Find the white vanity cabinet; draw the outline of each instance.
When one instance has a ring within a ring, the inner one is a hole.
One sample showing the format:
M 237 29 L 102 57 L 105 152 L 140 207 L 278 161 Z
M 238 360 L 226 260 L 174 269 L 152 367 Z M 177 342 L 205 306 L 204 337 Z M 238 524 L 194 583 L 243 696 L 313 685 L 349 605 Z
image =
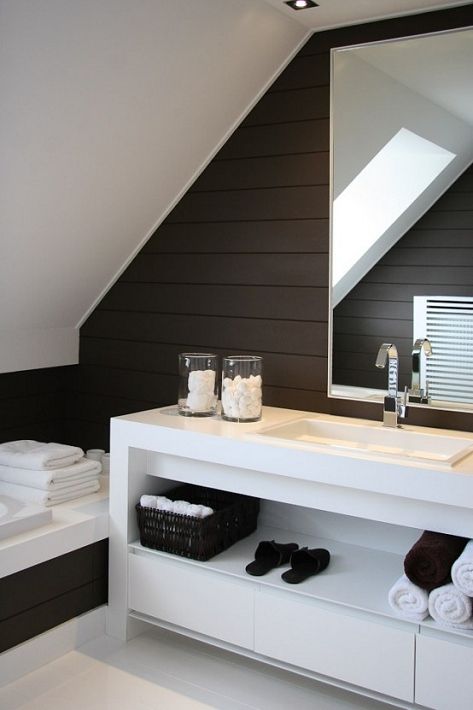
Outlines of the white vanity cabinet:
M 414 657 L 415 635 L 411 629 L 367 615 L 359 616 L 348 609 L 321 607 L 312 600 L 295 600 L 290 593 L 273 593 L 265 590 L 256 595 L 255 614 L 255 652 L 307 670 L 404 700 L 412 702 L 414 695 Z
M 126 640 L 152 623 L 279 667 L 405 707 L 473 708 L 473 632 L 441 631 L 431 620 L 421 625 L 396 617 L 387 603 L 388 590 L 401 573 L 404 554 L 423 528 L 473 537 L 473 464 L 468 457 L 453 470 L 422 464 L 410 464 L 338 454 L 333 456 L 306 448 L 257 440 L 258 428 L 294 418 L 298 412 L 264 407 L 264 422 L 250 425 L 229 424 L 216 418 L 201 420 L 179 417 L 173 407 L 112 419 L 111 475 L 110 576 L 108 633 Z M 200 562 L 141 547 L 134 508 L 142 493 L 158 493 L 174 486 L 176 482 L 187 482 L 257 496 L 263 502 L 257 531 L 208 561 Z M 330 549 L 332 559 L 326 571 L 296 586 L 281 581 L 281 569 L 272 570 L 263 577 L 252 577 L 244 572 L 260 540 L 271 539 Z
M 417 703 L 436 710 L 470 710 L 473 706 L 473 676 L 472 672 L 473 650 L 472 639 L 467 637 L 463 638 L 460 636 L 454 640 L 448 638 L 449 634 L 437 635 L 432 635 L 427 632 L 419 635 L 416 642 L 416 672 L 415 679 L 416 687 L 415 698 Z
M 131 554 L 129 560 L 129 605 L 132 610 L 160 620 L 243 648 L 252 649 L 254 630 L 253 619 L 254 597 L 253 590 L 250 585 L 184 563 L 178 559 L 153 558 L 147 555 Z

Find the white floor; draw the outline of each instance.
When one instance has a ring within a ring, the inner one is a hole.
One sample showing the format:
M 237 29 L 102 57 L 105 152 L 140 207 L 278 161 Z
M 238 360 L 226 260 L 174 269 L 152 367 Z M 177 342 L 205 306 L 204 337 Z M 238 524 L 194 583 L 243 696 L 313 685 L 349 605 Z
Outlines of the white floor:
M 317 683 L 207 646 L 169 633 L 152 630 L 125 644 L 106 637 L 99 638 L 0 689 L 0 710 L 203 710 L 208 707 L 223 710 L 348 710 L 382 710 L 388 706 Z

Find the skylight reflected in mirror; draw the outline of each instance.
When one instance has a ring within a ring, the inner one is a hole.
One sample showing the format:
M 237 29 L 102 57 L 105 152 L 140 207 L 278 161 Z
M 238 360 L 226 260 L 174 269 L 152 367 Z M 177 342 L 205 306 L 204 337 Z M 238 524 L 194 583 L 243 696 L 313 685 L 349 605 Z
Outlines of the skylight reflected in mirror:
M 332 271 L 333 301 L 335 306 L 344 296 L 343 281 L 352 270 L 360 272 L 351 274 L 350 283 L 356 283 L 363 275 L 363 258 L 402 214 L 403 214 L 456 156 L 450 151 L 402 127 L 367 164 L 334 201 L 332 217 L 333 240 Z

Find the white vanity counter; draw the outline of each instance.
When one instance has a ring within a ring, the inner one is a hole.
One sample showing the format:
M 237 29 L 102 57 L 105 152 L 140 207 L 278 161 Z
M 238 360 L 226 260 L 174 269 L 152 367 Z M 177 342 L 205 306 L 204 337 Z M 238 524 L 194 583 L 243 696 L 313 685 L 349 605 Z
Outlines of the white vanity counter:
M 465 689 L 455 689 L 455 708 L 469 708 L 473 687 L 468 670 L 473 660 L 473 633 L 442 629 L 430 620 L 419 624 L 401 619 L 392 612 L 387 601 L 388 589 L 402 573 L 404 555 L 423 528 L 473 537 L 473 455 L 469 453 L 456 463 L 428 462 L 283 439 L 261 431 L 290 422 L 319 417 L 323 422 L 356 425 L 357 421 L 265 406 L 262 421 L 250 424 L 229 423 L 217 418 L 188 418 L 179 416 L 173 406 L 112 419 L 110 514 L 110 573 L 108 633 L 125 639 L 140 631 L 144 624 L 151 623 L 311 677 L 407 707 L 424 706 L 447 709 L 452 696 L 448 678 L 450 672 L 468 679 Z M 204 563 L 141 546 L 134 508 L 141 494 L 166 492 L 175 482 L 192 483 L 260 497 L 261 509 L 257 532 Z M 332 557 L 327 571 L 299 585 L 286 585 L 281 579 L 281 568 L 257 579 L 244 572 L 260 540 L 268 539 L 330 549 Z M 471 434 L 404 427 L 409 430 L 460 440 L 468 447 L 473 441 Z M 360 420 L 360 426 L 376 429 L 382 424 Z
M 178 415 L 176 407 L 168 407 L 112 419 L 114 441 L 126 439 L 129 446 L 160 454 L 159 460 L 151 457 L 148 464 L 150 473 L 180 481 L 189 480 L 183 463 L 185 459 L 213 464 L 199 467 L 198 483 L 227 490 L 234 490 L 251 495 L 329 510 L 400 525 L 437 529 L 444 532 L 468 536 L 473 533 L 473 452 L 450 468 L 441 463 L 399 459 L 385 455 L 346 451 L 263 436 L 259 432 L 282 423 L 307 417 L 318 417 L 325 421 L 358 423 L 364 427 L 383 429 L 381 423 L 264 406 L 262 421 L 249 424 L 229 423 L 218 418 L 189 418 Z M 402 430 L 426 433 L 435 437 L 470 439 L 473 447 L 473 434 L 406 426 Z M 120 468 L 116 452 L 112 451 L 114 472 Z M 439 507 L 443 514 L 439 520 Z

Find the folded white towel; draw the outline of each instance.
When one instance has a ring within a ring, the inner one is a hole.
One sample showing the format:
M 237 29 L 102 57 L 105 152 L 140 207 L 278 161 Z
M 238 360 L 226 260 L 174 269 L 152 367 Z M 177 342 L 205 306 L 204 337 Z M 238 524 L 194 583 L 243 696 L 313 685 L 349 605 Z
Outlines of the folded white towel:
M 428 592 L 414 584 L 403 574 L 393 585 L 389 591 L 388 596 L 388 600 L 391 607 L 398 614 L 407 619 L 418 622 L 424 620 L 429 614 L 428 607 L 429 597 Z
M 79 460 L 84 456 L 83 450 L 78 447 L 54 443 L 45 443 L 32 440 L 19 440 L 0 444 L 0 464 L 20 468 L 38 470 L 46 470 L 64 467 L 74 463 Z
M 95 461 L 84 458 L 79 461 L 66 467 L 49 470 L 37 470 L 18 468 L 2 465 L 0 465 L 0 481 L 46 490 L 55 490 L 97 478 L 101 471 L 101 466 L 100 462 Z
M 461 629 L 473 629 L 472 604 L 472 599 L 457 589 L 453 583 L 449 583 L 431 591 L 429 595 L 429 611 L 431 616 L 439 623 L 445 626 Z
M 452 583 L 462 592 L 468 596 L 473 597 L 473 540 L 470 540 L 467 544 L 462 553 L 453 564 L 451 570 Z
M 186 501 L 179 500 L 177 501 L 172 501 L 164 496 L 156 496 L 143 494 L 140 498 L 140 505 L 143 507 L 155 508 L 159 510 L 193 517 L 204 518 L 213 514 L 214 510 L 207 506 L 192 504 Z
M 96 479 L 89 482 L 69 486 L 56 491 L 46 491 L 29 487 L 0 481 L 0 493 L 25 502 L 36 503 L 41 505 L 50 506 L 97 492 L 100 488 L 100 482 Z

